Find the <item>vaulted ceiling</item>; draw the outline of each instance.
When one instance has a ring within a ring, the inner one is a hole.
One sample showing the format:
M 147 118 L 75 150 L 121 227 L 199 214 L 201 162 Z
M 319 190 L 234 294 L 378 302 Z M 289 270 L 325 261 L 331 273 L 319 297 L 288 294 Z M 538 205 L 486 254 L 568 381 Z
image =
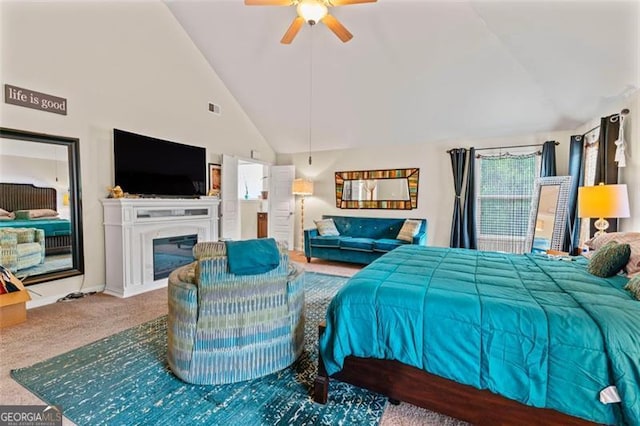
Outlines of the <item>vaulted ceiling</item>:
M 289 153 L 322 150 L 394 144 L 430 143 L 446 140 L 490 138 L 558 130 L 570 130 L 604 113 L 640 88 L 640 1 L 449 1 L 383 0 L 373 3 L 331 8 L 331 12 L 355 35 L 349 43 L 343 43 L 323 25 L 304 26 L 291 46 L 278 42 L 297 13 L 293 7 L 245 6 L 241 0 L 208 0 L 204 1 L 167 1 L 169 8 L 258 129 L 278 153 Z

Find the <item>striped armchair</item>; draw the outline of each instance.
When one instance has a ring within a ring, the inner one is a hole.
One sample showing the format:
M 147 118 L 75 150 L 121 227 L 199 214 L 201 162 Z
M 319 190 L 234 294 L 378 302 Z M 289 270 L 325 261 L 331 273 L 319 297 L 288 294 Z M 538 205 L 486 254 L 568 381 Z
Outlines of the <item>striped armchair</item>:
M 35 228 L 0 228 L 0 264 L 14 273 L 20 270 L 43 263 L 45 258 L 45 239 L 44 230 Z
M 175 375 L 186 382 L 197 384 L 227 384 L 257 378 L 283 369 L 295 361 L 303 349 L 304 329 L 304 304 L 303 271 L 290 264 L 286 248 L 279 245 L 280 261 L 276 268 L 268 272 L 255 275 L 235 275 L 229 272 L 225 244 L 220 242 L 197 243 L 193 250 L 196 262 L 173 271 L 169 276 L 168 293 L 168 363 Z

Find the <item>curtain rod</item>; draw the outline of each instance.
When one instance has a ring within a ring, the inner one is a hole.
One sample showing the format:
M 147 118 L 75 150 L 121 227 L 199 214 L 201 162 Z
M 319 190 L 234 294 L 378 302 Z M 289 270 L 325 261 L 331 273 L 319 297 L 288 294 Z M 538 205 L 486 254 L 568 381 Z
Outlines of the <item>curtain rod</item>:
M 478 148 L 474 150 L 476 151 L 488 150 L 493 149 L 506 149 L 513 148 L 530 147 L 541 146 L 545 143 L 537 143 L 539 144 L 518 145 L 506 146 L 498 147 L 494 147 Z M 553 142 L 556 146 L 560 144 L 559 142 L 555 141 Z M 454 149 L 450 149 L 445 152 L 449 153 Z M 465 151 L 469 151 L 469 149 L 463 148 Z
M 630 110 L 627 108 L 623 108 L 620 113 L 616 114 L 612 114 L 610 117 L 618 116 L 619 118 L 620 116 L 624 117 L 630 113 Z M 582 134 L 582 138 L 583 137 L 602 126 L 598 125 L 594 127 Z
M 582 134 L 582 138 L 583 137 L 595 130 L 600 128 L 602 126 L 598 125 L 590 129 L 584 133 Z

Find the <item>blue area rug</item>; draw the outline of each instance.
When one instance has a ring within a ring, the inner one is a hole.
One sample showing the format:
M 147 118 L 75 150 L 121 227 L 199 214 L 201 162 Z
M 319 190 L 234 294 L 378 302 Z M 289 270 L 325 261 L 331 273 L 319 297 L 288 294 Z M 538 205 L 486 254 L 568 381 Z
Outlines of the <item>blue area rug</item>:
M 346 282 L 346 278 L 316 273 L 306 273 L 305 286 L 306 325 L 305 330 L 305 350 L 299 360 L 289 368 L 263 378 L 230 385 L 201 386 L 184 383 L 172 374 L 166 362 L 166 316 L 132 328 L 32 366 L 11 371 L 11 375 L 18 382 L 49 404 L 61 406 L 66 417 L 80 425 L 152 425 L 156 424 L 257 425 L 378 425 L 387 400 L 379 395 L 336 381 L 330 382 L 330 403 L 323 405 L 314 403 L 311 396 L 317 365 L 317 326 L 324 317 L 327 305 L 340 287 Z

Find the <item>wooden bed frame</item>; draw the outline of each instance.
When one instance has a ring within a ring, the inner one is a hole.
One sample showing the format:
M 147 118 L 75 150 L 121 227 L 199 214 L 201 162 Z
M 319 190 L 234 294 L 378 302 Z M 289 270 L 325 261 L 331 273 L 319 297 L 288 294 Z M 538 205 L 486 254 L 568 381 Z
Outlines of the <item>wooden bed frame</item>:
M 481 390 L 446 379 L 396 361 L 350 357 L 346 358 L 343 369 L 330 377 L 338 380 L 385 395 L 395 404 L 402 401 L 478 425 L 537 425 L 580 426 L 597 425 L 595 423 L 568 415 L 554 410 L 528 406 L 485 390 Z M 326 372 L 320 353 L 318 351 L 318 372 L 314 385 L 314 400 L 324 405 L 328 399 L 329 377 Z M 324 334 L 325 326 L 324 322 L 319 325 L 319 335 Z
M 57 210 L 57 194 L 55 188 L 47 188 L 37 187 L 32 184 L 10 183 L 0 183 L 0 208 L 10 211 L 36 209 L 48 209 Z M 71 253 L 71 235 L 59 236 L 45 236 L 45 255 Z

